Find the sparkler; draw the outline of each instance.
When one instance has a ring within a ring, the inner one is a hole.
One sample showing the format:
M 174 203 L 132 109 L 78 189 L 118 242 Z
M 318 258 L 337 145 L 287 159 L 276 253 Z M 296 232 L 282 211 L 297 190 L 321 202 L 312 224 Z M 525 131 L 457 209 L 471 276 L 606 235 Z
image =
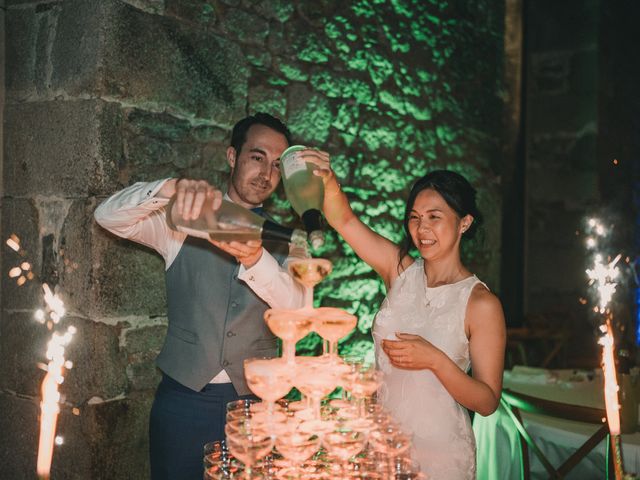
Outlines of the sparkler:
M 37 464 L 37 473 L 40 480 L 48 480 L 52 461 L 54 443 L 61 443 L 61 439 L 55 436 L 58 414 L 60 410 L 59 406 L 60 394 L 57 387 L 65 380 L 63 374 L 65 369 L 70 367 L 69 363 L 64 360 L 65 348 L 71 340 L 76 331 L 74 327 L 70 326 L 64 335 L 53 333 L 47 349 L 47 358 L 49 362 L 47 366 L 47 373 L 42 383 L 41 420 Z
M 613 315 L 608 306 L 616 289 L 619 270 L 616 266 L 621 257 L 620 253 L 612 261 L 605 263 L 601 254 L 595 254 L 593 268 L 585 270 L 590 280 L 589 284 L 595 286 L 599 298 L 598 306 L 594 308 L 595 313 L 605 314 L 604 324 L 599 327 L 603 334 L 598 343 L 603 347 L 602 358 L 602 366 L 604 378 L 604 394 L 606 413 L 614 458 L 614 470 L 616 480 L 621 480 L 624 475 L 623 461 L 621 453 L 620 432 L 620 407 L 618 399 L 619 388 L 615 366 L 615 356 L 614 339 L 612 327 L 612 321 Z M 590 219 L 588 223 L 593 236 L 587 237 L 587 248 L 594 249 L 598 247 L 598 238 L 606 236 L 607 232 L 597 219 Z
M 40 480 L 49 480 L 54 445 L 60 445 L 64 442 L 61 437 L 56 436 L 57 418 L 60 411 L 59 403 L 61 397 L 58 389 L 64 380 L 64 371 L 73 367 L 72 362 L 65 360 L 65 349 L 72 339 L 77 329 L 73 326 L 69 326 L 63 334 L 54 331 L 47 345 L 46 356 L 48 363 L 45 368 L 46 373 L 41 386 L 40 421 L 39 443 L 37 461 L 37 475 Z M 35 311 L 34 317 L 39 323 L 46 324 L 50 331 L 54 325 L 59 323 L 66 313 L 63 301 L 47 284 L 42 283 L 43 295 L 46 306 L 45 310 L 39 309 Z M 21 286 L 35 277 L 30 262 L 22 261 L 17 265 L 11 268 L 8 273 L 10 278 L 16 278 L 17 285 Z M 13 233 L 5 244 L 23 258 L 25 254 L 20 245 L 20 238 Z
M 65 348 L 69 343 L 76 332 L 75 327 L 69 326 L 63 336 L 56 332 L 53 333 L 47 347 L 46 357 L 49 361 L 46 374 L 41 387 L 42 393 L 40 431 L 37 464 L 37 475 L 42 480 L 48 480 L 52 461 L 54 443 L 61 444 L 61 439 L 55 436 L 59 409 L 60 394 L 57 387 L 64 382 L 64 370 L 72 367 L 71 362 L 65 360 Z M 47 283 L 43 284 L 44 297 L 49 317 L 54 324 L 58 323 L 65 314 L 64 304 L 57 294 L 53 294 Z M 45 312 L 37 309 L 35 316 L 38 321 L 45 322 Z

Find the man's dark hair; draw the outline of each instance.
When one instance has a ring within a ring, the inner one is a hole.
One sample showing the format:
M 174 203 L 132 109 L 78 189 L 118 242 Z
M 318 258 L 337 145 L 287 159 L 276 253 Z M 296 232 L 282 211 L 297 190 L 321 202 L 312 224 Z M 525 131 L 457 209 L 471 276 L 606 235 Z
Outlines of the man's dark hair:
M 266 126 L 284 135 L 289 145 L 292 143 L 291 134 L 288 128 L 281 120 L 267 113 L 259 112 L 254 115 L 248 116 L 237 122 L 233 127 L 230 145 L 235 149 L 238 154 L 240 153 L 242 147 L 246 141 L 247 133 L 251 126 L 258 124 Z

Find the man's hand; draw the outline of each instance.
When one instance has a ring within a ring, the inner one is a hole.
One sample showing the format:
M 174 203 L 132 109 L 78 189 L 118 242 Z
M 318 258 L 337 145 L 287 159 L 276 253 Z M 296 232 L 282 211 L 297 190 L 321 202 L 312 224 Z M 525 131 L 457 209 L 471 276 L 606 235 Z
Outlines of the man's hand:
M 245 243 L 235 241 L 227 242 L 223 242 L 212 240 L 208 240 L 214 245 L 224 251 L 235 257 L 239 263 L 241 263 L 245 268 L 249 268 L 256 264 L 260 259 L 262 255 L 262 242 L 257 240 L 251 240 Z
M 212 206 L 213 210 L 217 210 L 221 206 L 223 196 L 221 191 L 211 185 L 206 181 L 202 180 L 182 179 L 173 179 L 166 182 L 158 193 L 158 197 L 169 198 L 176 194 L 176 206 L 177 212 L 183 219 L 188 220 L 196 219 L 200 215 L 203 205 L 207 202 L 212 202 Z

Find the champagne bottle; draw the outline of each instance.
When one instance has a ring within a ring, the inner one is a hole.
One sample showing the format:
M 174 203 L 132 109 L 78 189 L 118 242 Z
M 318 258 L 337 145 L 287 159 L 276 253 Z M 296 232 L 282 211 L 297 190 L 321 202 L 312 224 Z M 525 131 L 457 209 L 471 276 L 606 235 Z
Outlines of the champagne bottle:
M 237 204 L 223 199 L 219 209 L 214 210 L 210 201 L 204 203 L 199 216 L 195 219 L 183 219 L 181 215 L 177 213 L 176 196 L 174 195 L 170 200 L 166 208 L 166 217 L 168 226 L 173 230 L 180 231 L 195 237 L 227 242 L 231 241 L 246 242 L 250 240 L 277 240 L 306 246 L 307 234 L 301 230 L 288 228 L 271 221 Z
M 293 208 L 300 216 L 309 235 L 309 239 L 313 247 L 317 248 L 324 243 L 324 233 L 322 229 L 322 219 L 321 210 L 324 198 L 324 186 L 321 178 L 313 174 L 313 170 L 316 168 L 314 164 L 306 161 L 297 154 L 308 147 L 298 145 L 294 145 L 285 150 L 281 155 L 282 177 L 286 195 Z

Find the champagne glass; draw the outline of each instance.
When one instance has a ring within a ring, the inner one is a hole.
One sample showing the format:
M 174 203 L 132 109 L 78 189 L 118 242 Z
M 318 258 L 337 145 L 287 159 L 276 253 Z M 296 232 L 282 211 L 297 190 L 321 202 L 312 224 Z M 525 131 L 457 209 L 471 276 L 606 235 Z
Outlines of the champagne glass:
M 338 422 L 333 430 L 323 435 L 322 439 L 322 443 L 324 447 L 330 455 L 338 459 L 341 466 L 341 478 L 347 477 L 347 467 L 349 459 L 357 455 L 364 450 L 367 442 L 367 436 L 365 431 L 353 428 L 346 424 Z
M 259 410 L 264 407 L 262 403 L 259 400 L 251 398 L 246 398 L 228 402 L 226 406 L 226 420 L 231 421 L 238 418 L 250 418 L 254 412 Z M 257 406 L 261 407 L 256 408 Z
M 289 468 L 282 472 L 289 478 L 302 478 L 300 468 L 301 464 L 310 458 L 320 449 L 321 443 L 320 437 L 316 434 L 309 431 L 314 429 L 307 429 L 303 428 L 299 429 L 295 426 L 297 422 L 286 430 L 283 434 L 276 437 L 275 444 L 277 450 L 289 463 Z
M 365 404 L 365 400 L 376 392 L 382 382 L 383 377 L 383 373 L 373 368 L 364 368 L 358 370 L 343 377 L 347 384 L 347 388 L 350 390 L 352 397 L 356 399 L 358 406 L 359 416 L 362 418 L 366 417 Z
M 299 357 L 305 360 L 297 366 L 294 382 L 299 391 L 311 400 L 313 416 L 316 421 L 321 421 L 320 408 L 320 403 L 322 398 L 330 393 L 335 389 L 337 382 L 336 372 L 331 368 L 327 368 L 326 364 L 321 358 L 315 357 Z
M 254 394 L 261 398 L 266 404 L 266 412 L 270 421 L 274 419 L 274 408 L 275 402 L 284 396 L 291 390 L 293 383 L 290 366 L 280 358 L 250 358 L 244 360 L 244 366 L 245 376 L 248 386 Z
M 345 336 L 354 329 L 357 323 L 357 317 L 341 309 L 330 307 L 322 307 L 315 309 L 314 318 L 314 329 L 324 340 L 328 342 L 328 352 L 326 348 L 324 353 L 329 355 L 329 358 L 335 362 L 338 362 L 337 346 L 338 340 Z
M 323 280 L 332 270 L 332 264 L 329 260 L 320 258 L 307 258 L 305 259 L 295 259 L 288 263 L 288 269 L 293 278 L 303 285 L 307 287 L 307 295 L 305 301 L 305 309 L 313 309 L 313 290 L 316 284 Z
M 232 455 L 243 463 L 245 467 L 244 472 L 244 478 L 248 480 L 255 478 L 253 468 L 258 461 L 266 456 L 272 450 L 274 443 L 273 439 L 265 425 L 261 422 L 255 421 L 253 419 L 242 418 L 227 422 L 225 426 L 226 442 Z
M 228 453 L 225 445 L 223 441 L 215 441 L 209 442 L 204 445 L 203 451 L 204 455 L 203 460 L 205 469 L 215 465 L 225 463 L 228 459 Z
M 370 433 L 369 441 L 374 450 L 383 454 L 388 458 L 389 468 L 391 469 L 398 464 L 399 457 L 407 452 L 411 446 L 411 435 L 404 432 L 396 425 L 391 422 L 383 426 L 381 425 Z
M 398 480 L 426 480 L 426 475 L 422 473 L 418 462 L 408 457 L 398 457 L 394 463 L 393 479 Z
M 271 331 L 283 341 L 283 352 L 282 357 L 286 360 L 289 365 L 295 363 L 295 344 L 312 330 L 313 320 L 308 311 L 300 310 L 274 309 L 269 309 L 264 313 L 264 318 Z

